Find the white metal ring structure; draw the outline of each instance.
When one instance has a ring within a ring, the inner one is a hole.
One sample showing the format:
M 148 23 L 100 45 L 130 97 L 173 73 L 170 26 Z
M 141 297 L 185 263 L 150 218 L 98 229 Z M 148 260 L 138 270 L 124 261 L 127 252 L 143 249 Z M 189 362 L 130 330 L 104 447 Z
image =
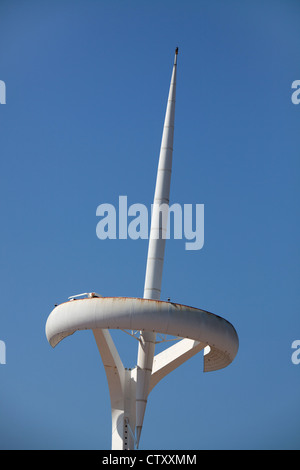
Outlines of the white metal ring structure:
M 176 80 L 178 47 L 175 53 L 160 151 L 151 224 L 143 298 L 113 297 L 102 297 L 95 293 L 81 294 L 71 297 L 69 301 L 56 306 L 49 316 L 46 325 L 46 337 L 53 348 L 63 339 L 79 330 L 92 330 L 105 370 L 109 388 L 112 416 L 112 450 L 129 450 L 138 448 L 149 394 L 160 380 L 200 351 L 204 349 L 204 372 L 215 371 L 229 365 L 236 356 L 238 349 L 238 336 L 233 326 L 222 318 L 206 311 L 171 302 L 160 301 L 167 226 L 166 218 L 160 218 L 161 205 L 169 205 L 169 200 L 172 166 L 175 108 Z M 109 331 L 111 329 L 139 331 L 138 343 L 137 365 L 132 370 L 124 367 Z M 170 335 L 180 341 L 155 355 L 155 347 L 157 343 L 156 334 Z
M 238 336 L 233 326 L 226 320 L 221 317 L 206 311 L 184 305 L 168 302 L 136 298 L 120 297 L 103 297 L 99 298 L 80 299 L 58 305 L 49 316 L 46 325 L 46 337 L 53 348 L 63 339 L 79 330 L 114 329 L 149 331 L 185 338 L 200 342 L 210 347 L 210 351 L 204 357 L 204 372 L 219 370 L 229 365 L 236 356 L 238 349 Z

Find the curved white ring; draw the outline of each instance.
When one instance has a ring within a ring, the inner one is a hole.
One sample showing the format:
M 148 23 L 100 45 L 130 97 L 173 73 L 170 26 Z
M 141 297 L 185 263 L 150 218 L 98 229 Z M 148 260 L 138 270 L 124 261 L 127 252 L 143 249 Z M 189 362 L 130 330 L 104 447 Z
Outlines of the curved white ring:
M 223 368 L 230 364 L 237 354 L 239 342 L 237 334 L 233 326 L 223 318 L 203 310 L 169 302 L 125 297 L 103 297 L 75 300 L 58 305 L 49 315 L 46 325 L 46 337 L 53 348 L 63 339 L 78 330 L 91 329 L 125 329 L 147 331 L 153 331 L 183 338 L 188 338 L 205 343 L 211 347 L 210 352 L 204 356 L 204 371 L 211 371 Z

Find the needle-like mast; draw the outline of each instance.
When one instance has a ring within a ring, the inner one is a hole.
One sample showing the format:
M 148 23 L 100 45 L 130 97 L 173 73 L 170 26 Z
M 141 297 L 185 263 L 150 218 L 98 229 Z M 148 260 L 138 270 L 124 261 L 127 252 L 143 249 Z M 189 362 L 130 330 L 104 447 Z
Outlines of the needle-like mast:
M 167 217 L 160 216 L 162 203 L 167 207 L 169 203 L 170 188 L 172 165 L 173 141 L 174 131 L 175 109 L 176 81 L 178 48 L 176 48 L 167 106 L 164 125 L 158 167 L 151 224 L 146 271 L 144 291 L 144 299 L 149 299 L 160 300 L 162 276 L 164 259 L 167 225 Z M 143 332 L 141 335 L 138 353 L 137 370 L 136 409 L 136 438 L 138 443 L 140 438 L 149 390 L 149 383 L 152 371 L 153 360 L 155 348 L 156 332 Z

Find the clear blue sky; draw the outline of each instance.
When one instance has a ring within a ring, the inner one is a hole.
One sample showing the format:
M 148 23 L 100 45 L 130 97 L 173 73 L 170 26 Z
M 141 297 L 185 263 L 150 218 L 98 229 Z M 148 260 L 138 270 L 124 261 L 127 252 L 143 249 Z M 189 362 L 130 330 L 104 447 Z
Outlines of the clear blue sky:
M 291 363 L 292 342 L 300 338 L 299 293 L 300 268 L 299 243 L 300 106 L 291 104 L 291 82 L 300 79 L 300 4 L 297 0 L 205 1 L 125 1 L 107 0 L 16 1 L 0 0 L 0 77 L 7 85 L 6 105 L 0 105 L 1 300 L 0 339 L 6 343 L 7 365 L 0 365 L 0 448 L 48 449 L 110 449 L 110 403 L 104 370 L 91 331 L 77 333 L 52 350 L 45 337 L 45 323 L 53 307 L 75 293 L 95 291 L 108 296 L 142 296 L 148 243 L 144 240 L 99 240 L 96 236 L 96 207 L 102 203 L 117 203 L 119 195 L 127 195 L 129 204 L 137 202 L 150 206 L 152 202 L 163 121 L 175 46 L 179 46 L 177 95 L 171 202 L 205 204 L 205 243 L 202 251 L 185 251 L 183 240 L 171 240 L 167 243 L 161 296 L 222 315 L 235 326 L 241 343 L 236 361 L 221 372 L 202 374 L 202 355 L 196 356 L 161 382 L 149 397 L 141 443 L 143 449 L 223 449 L 300 448 L 300 414 L 299 403 L 300 367 Z M 137 342 L 123 334 L 116 336 L 125 367 L 135 366 Z

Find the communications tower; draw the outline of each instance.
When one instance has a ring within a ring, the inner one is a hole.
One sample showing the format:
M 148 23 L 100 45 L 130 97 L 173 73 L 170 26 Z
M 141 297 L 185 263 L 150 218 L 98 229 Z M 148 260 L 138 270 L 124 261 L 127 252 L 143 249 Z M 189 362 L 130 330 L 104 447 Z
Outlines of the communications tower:
M 238 349 L 238 336 L 233 326 L 221 317 L 200 309 L 160 300 L 167 226 L 167 217 L 160 217 L 160 205 L 169 203 L 173 146 L 178 48 L 176 48 L 161 144 L 153 206 L 143 298 L 115 297 L 104 297 L 94 293 L 82 294 L 70 297 L 69 301 L 56 306 L 49 316 L 46 325 L 46 336 L 51 346 L 55 347 L 61 340 L 79 330 L 92 329 L 106 373 L 110 395 L 112 418 L 112 449 L 138 449 L 149 394 L 159 381 L 176 368 L 200 351 L 204 349 L 204 371 L 215 371 L 229 365 L 236 356 Z M 137 365 L 133 370 L 124 367 L 110 333 L 110 329 L 123 330 L 138 339 Z M 155 356 L 156 338 L 157 334 L 176 337 L 178 341 Z

